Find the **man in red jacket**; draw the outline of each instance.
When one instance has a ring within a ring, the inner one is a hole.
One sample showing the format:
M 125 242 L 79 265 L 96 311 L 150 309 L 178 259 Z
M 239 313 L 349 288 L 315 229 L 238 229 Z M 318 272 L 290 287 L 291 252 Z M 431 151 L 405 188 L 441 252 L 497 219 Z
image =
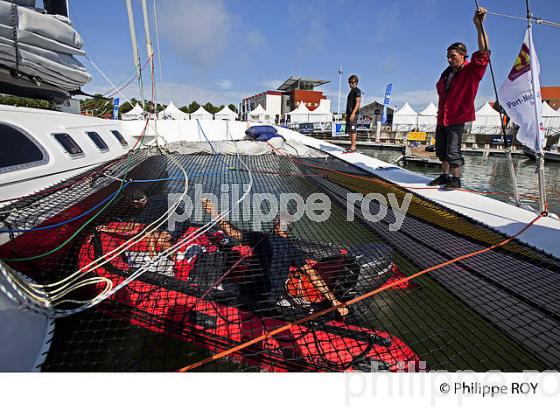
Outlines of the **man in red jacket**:
M 461 187 L 461 166 L 465 164 L 461 152 L 462 135 L 465 123 L 475 120 L 475 113 L 474 102 L 479 86 L 489 62 L 489 55 L 488 40 L 482 27 L 487 10 L 480 7 L 475 13 L 473 20 L 478 34 L 478 50 L 473 55 L 471 61 L 467 61 L 467 50 L 465 45 L 459 42 L 451 44 L 447 50 L 447 58 L 449 66 L 442 74 L 436 85 L 439 98 L 436 134 L 436 154 L 442 163 L 442 174 L 428 184 L 432 186 L 444 185 L 446 189 L 457 189 Z

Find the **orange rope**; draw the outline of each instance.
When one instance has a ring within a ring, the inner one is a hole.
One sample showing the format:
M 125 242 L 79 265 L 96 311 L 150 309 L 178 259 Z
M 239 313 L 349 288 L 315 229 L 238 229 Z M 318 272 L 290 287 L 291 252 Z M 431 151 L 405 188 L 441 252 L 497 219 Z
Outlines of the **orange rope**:
M 536 222 L 545 215 L 548 207 L 548 202 L 545 207 L 545 212 L 539 215 L 517 233 L 509 238 L 499 243 L 486 248 L 463 255 L 442 263 L 430 267 L 404 278 L 382 286 L 374 290 L 346 302 L 340 303 L 332 307 L 316 313 L 301 319 L 287 324 L 234 347 L 182 368 L 177 371 L 182 372 L 186 372 L 197 368 L 206 364 L 227 356 L 282 332 L 289 330 L 293 326 L 297 326 L 320 317 L 336 310 L 341 307 L 347 307 L 389 289 L 399 286 L 425 274 L 468 258 L 485 253 L 498 247 L 504 246 L 520 235 L 528 229 Z

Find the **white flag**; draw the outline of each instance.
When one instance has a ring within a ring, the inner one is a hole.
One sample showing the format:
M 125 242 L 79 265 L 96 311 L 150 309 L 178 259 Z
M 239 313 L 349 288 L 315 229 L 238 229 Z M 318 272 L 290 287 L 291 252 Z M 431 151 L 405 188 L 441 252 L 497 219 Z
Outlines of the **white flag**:
M 544 129 L 542 117 L 542 102 L 539 76 L 541 71 L 533 41 L 531 26 L 526 31 L 522 47 L 511 71 L 498 92 L 500 104 L 514 123 L 520 127 L 517 134 L 517 140 L 522 144 L 532 149 L 538 153 L 542 153 L 542 148 L 544 144 Z M 536 89 L 537 99 L 534 98 L 533 89 Z

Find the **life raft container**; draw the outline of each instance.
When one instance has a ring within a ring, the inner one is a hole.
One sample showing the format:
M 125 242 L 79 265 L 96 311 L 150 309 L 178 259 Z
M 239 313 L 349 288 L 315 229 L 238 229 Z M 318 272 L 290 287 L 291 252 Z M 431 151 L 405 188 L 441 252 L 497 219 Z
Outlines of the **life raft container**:
M 218 353 L 258 337 L 287 324 L 284 320 L 273 317 L 262 316 L 239 307 L 231 297 L 220 298 L 219 292 L 212 292 L 205 298 L 200 297 L 201 291 L 191 283 L 195 264 L 191 265 L 187 258 L 175 258 L 173 276 L 147 271 L 110 298 L 128 307 L 127 316 L 131 324 L 155 332 L 173 336 L 214 353 Z M 318 319 L 312 322 L 292 326 L 287 330 L 231 355 L 230 358 L 249 366 L 255 366 L 264 371 L 340 371 L 356 370 L 370 371 L 372 363 L 378 369 L 394 371 L 419 370 L 420 358 L 403 341 L 387 332 L 368 329 L 336 320 Z M 98 232 L 87 237 L 79 251 L 79 266 L 84 267 L 127 241 L 126 235 Z M 110 262 L 93 270 L 98 275 L 110 278 L 116 286 L 133 273 L 124 256 L 120 255 Z M 213 249 L 212 238 L 207 235 L 200 235 L 193 243 Z M 129 248 L 129 252 L 145 252 L 151 245 L 144 240 Z M 178 250 L 187 256 L 191 242 L 187 242 Z M 189 228 L 183 238 L 195 232 Z

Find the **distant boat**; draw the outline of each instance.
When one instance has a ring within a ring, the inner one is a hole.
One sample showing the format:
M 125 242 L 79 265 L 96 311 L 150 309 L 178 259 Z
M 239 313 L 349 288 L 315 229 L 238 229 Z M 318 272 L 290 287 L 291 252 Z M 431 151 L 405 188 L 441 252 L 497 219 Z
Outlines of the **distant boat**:
M 557 148 L 553 150 L 544 150 L 544 156 L 545 160 L 560 162 L 560 152 L 558 152 Z M 534 151 L 531 149 L 525 146 L 523 146 L 523 151 L 525 155 L 533 159 L 536 159 L 536 155 Z

